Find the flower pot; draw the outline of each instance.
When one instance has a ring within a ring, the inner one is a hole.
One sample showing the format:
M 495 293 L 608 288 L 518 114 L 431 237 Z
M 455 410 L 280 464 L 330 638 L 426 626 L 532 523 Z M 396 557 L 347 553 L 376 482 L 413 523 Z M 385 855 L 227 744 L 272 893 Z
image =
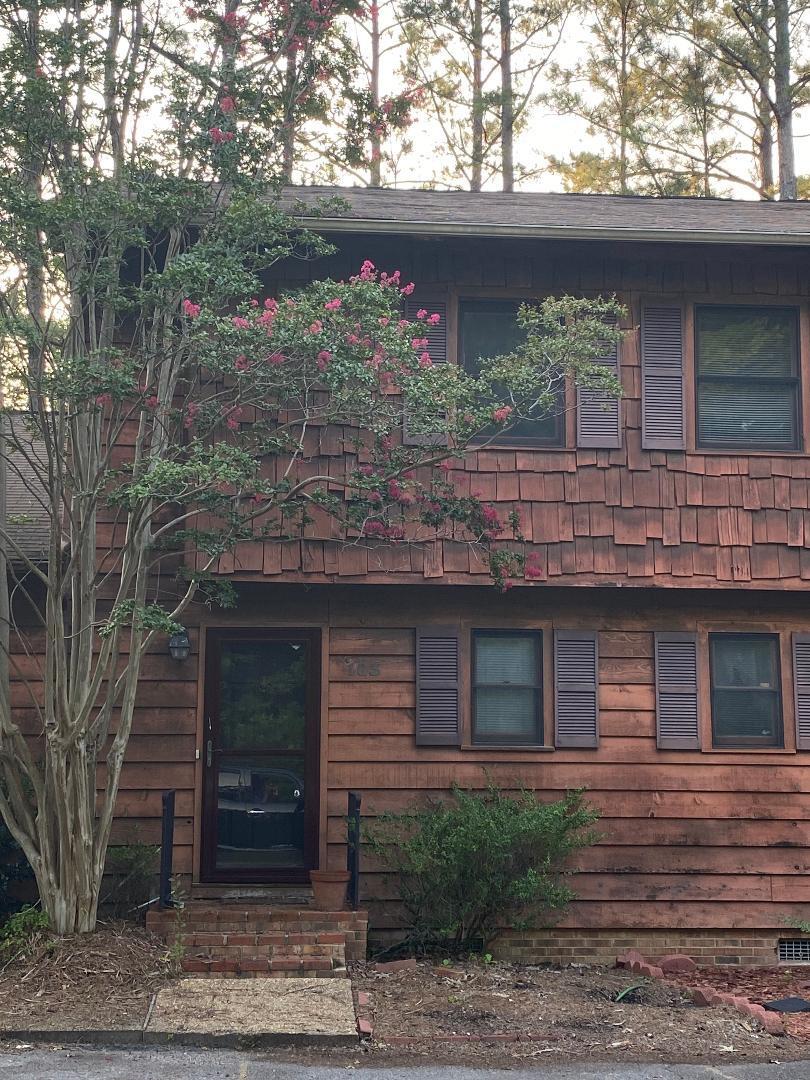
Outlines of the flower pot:
M 346 901 L 346 891 L 350 876 L 348 870 L 314 870 L 309 873 L 313 892 L 313 905 L 315 909 L 322 911 L 336 911 L 344 909 Z

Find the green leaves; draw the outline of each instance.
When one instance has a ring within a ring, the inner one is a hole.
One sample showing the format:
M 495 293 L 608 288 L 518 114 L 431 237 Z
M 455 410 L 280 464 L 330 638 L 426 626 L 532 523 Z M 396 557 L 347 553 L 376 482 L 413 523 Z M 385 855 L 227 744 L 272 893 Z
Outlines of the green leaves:
M 554 918 L 574 896 L 562 879 L 572 853 L 598 839 L 591 828 L 598 814 L 585 802 L 581 791 L 570 792 L 558 802 L 540 803 L 533 791 L 504 792 L 491 783 L 483 793 L 454 788 L 452 798 L 398 815 L 384 815 L 367 828 L 365 839 L 386 869 L 397 874 L 397 887 L 409 920 L 411 944 L 426 949 L 441 948 L 459 951 L 485 947 L 501 928 L 521 924 L 537 926 Z

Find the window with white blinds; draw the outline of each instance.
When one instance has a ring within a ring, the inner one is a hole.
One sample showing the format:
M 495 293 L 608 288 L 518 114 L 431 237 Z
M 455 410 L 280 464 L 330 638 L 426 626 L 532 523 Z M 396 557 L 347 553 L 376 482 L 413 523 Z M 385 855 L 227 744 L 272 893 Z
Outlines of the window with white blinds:
M 783 745 L 782 722 L 782 704 L 778 634 L 713 633 L 709 635 L 713 739 L 715 746 Z
M 514 745 L 541 745 L 543 741 L 542 708 L 542 637 L 540 632 L 474 631 L 472 640 L 473 648 L 473 742 L 481 744 Z
M 699 447 L 732 449 L 795 450 L 800 448 L 800 409 L 798 312 L 790 307 L 699 306 L 695 308 L 697 442 Z

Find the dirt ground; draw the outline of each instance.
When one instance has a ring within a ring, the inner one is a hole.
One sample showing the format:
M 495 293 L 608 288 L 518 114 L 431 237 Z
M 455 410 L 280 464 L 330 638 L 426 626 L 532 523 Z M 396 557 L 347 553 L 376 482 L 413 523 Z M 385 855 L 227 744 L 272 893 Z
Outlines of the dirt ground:
M 414 969 L 393 973 L 374 973 L 370 966 L 356 965 L 351 973 L 355 990 L 368 992 L 374 1023 L 374 1041 L 351 1048 L 327 1050 L 278 1049 L 278 1060 L 352 1067 L 362 1063 L 384 1066 L 434 1063 L 507 1068 L 545 1061 L 709 1062 L 776 1061 L 810 1058 L 810 1040 L 769 1036 L 729 1008 L 696 1008 L 680 990 L 615 969 L 525 967 L 496 963 L 456 963 L 439 978 L 430 963 L 422 962 Z M 93 935 L 42 942 L 0 969 L 0 1030 L 89 1028 L 128 1029 L 141 1026 L 153 993 L 174 981 L 176 964 L 164 945 L 141 929 L 109 924 Z M 804 992 L 801 983 L 810 983 L 810 970 L 797 969 L 789 978 L 781 972 L 705 970 L 690 979 L 735 988 L 757 1000 Z M 481 1041 L 448 1041 L 446 1036 L 471 1034 L 488 1037 Z M 534 1038 L 514 1043 L 491 1038 L 516 1033 Z M 793 1019 L 795 1035 L 804 1034 L 801 1019 Z M 629 987 L 637 987 L 617 1003 L 616 996 Z M 757 987 L 745 985 L 745 977 L 757 978 Z
M 808 1043 L 767 1035 L 731 1008 L 697 1008 L 680 990 L 615 969 L 589 967 L 527 967 L 504 964 L 453 963 L 455 977 L 437 976 L 431 964 L 422 962 L 415 970 L 374 974 L 370 969 L 358 970 L 354 979 L 355 989 L 368 992 L 374 1020 L 375 1055 L 477 1062 L 575 1059 L 645 1061 L 766 1061 L 810 1057 Z M 488 1036 L 513 1033 L 535 1037 L 530 1042 L 446 1041 L 444 1035 Z M 617 1003 L 616 996 L 629 987 L 637 987 Z
M 711 968 L 701 969 L 698 976 L 690 976 L 688 982 L 708 985 L 721 992 L 726 992 L 746 997 L 759 1005 L 789 997 L 810 998 L 810 967 L 782 968 Z M 795 1039 L 804 1041 L 810 1057 L 810 1012 L 790 1014 L 781 1014 L 787 1031 Z M 675 976 L 671 979 L 675 981 L 679 978 Z
M 142 1025 L 153 992 L 169 983 L 174 978 L 174 964 L 164 944 L 141 929 L 125 924 L 103 926 L 91 935 L 41 939 L 18 957 L 0 967 L 0 1027 L 7 1030 L 84 1028 L 133 1029 Z

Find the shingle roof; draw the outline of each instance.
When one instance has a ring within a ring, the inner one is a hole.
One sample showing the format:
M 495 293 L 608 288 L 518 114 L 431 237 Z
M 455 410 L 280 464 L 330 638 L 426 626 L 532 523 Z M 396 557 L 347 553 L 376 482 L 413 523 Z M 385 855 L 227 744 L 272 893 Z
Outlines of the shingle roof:
M 47 558 L 50 529 L 50 518 L 43 504 L 44 489 L 40 470 L 45 467 L 44 445 L 40 439 L 29 431 L 22 415 L 10 415 L 12 433 L 7 443 L 7 480 L 6 485 L 8 526 L 9 534 L 14 542 L 26 556 L 34 561 L 43 561 Z M 10 558 L 16 562 L 13 551 Z
M 288 208 L 298 201 L 311 208 L 321 199 L 337 196 L 351 204 L 346 214 L 326 213 L 323 219 L 325 231 L 367 231 L 401 233 L 536 236 L 651 240 L 667 242 L 810 245 L 810 202 L 769 202 L 746 200 L 632 197 L 583 194 L 397 190 L 390 189 L 312 186 L 284 188 L 283 201 Z

